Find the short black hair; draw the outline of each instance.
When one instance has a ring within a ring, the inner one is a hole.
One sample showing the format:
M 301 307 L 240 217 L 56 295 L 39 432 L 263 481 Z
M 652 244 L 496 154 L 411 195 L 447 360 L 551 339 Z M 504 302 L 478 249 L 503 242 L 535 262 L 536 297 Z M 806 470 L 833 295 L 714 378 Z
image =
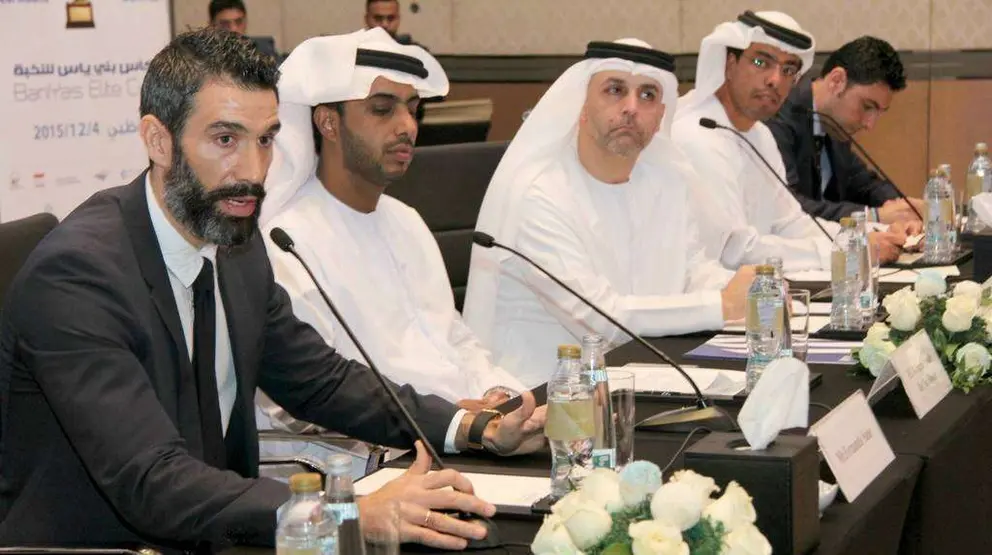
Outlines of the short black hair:
M 212 22 L 217 15 L 221 12 L 228 9 L 235 9 L 239 10 L 247 15 L 247 10 L 243 0 L 211 0 L 208 8 L 209 14 L 209 20 Z
M 318 156 L 321 152 L 323 137 L 316 124 L 313 120 L 313 116 L 316 110 L 319 106 L 325 106 L 334 109 L 340 116 L 344 116 L 344 102 L 333 102 L 331 103 L 325 103 L 319 104 L 311 108 L 311 120 L 312 130 L 315 147 L 315 151 Z
M 279 71 L 275 59 L 260 52 L 249 38 L 229 31 L 208 27 L 178 35 L 151 60 L 141 87 L 140 98 L 140 116 L 153 115 L 163 123 L 177 142 L 180 137 L 193 106 L 195 95 L 208 80 L 220 80 L 230 82 L 246 90 L 257 91 L 271 90 L 277 94 Z
M 739 60 L 744 51 L 743 49 L 735 48 L 731 47 L 727 47 L 726 49 L 728 54 L 733 55 L 735 59 Z
M 881 82 L 894 91 L 902 91 L 906 86 L 906 79 L 903 65 L 896 51 L 887 41 L 870 36 L 863 36 L 842 46 L 828 57 L 821 72 L 821 78 L 838 66 L 846 70 L 848 82 L 860 85 L 870 85 Z
M 370 6 L 375 3 L 380 2 L 397 2 L 398 4 L 398 0 L 366 0 L 366 12 Z

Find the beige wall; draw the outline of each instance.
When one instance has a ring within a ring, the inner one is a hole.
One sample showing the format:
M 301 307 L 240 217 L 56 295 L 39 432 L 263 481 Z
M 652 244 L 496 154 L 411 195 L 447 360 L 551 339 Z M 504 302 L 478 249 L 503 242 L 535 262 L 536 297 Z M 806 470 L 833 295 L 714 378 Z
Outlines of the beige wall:
M 992 49 L 992 0 L 499 0 L 419 0 L 419 14 L 410 12 L 411 0 L 400 0 L 404 10 L 401 29 L 439 54 L 579 54 L 587 42 L 632 36 L 644 39 L 661 49 L 676 53 L 696 52 L 700 41 L 718 23 L 732 18 L 745 9 L 776 9 L 788 12 L 816 37 L 818 50 L 831 50 L 857 36 L 870 33 L 888 40 L 898 49 Z M 247 0 L 250 34 L 275 36 L 278 47 L 286 52 L 309 36 L 353 31 L 361 26 L 365 0 Z M 174 0 L 174 20 L 177 31 L 205 24 L 207 0 Z

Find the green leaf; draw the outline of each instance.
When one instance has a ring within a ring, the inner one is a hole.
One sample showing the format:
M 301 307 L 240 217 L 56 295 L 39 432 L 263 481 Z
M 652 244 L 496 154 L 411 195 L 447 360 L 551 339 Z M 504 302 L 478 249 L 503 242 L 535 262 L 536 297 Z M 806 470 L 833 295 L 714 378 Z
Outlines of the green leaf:
M 626 544 L 620 543 L 613 543 L 606 547 L 602 552 L 603 555 L 632 555 L 632 550 L 631 546 Z
M 944 354 L 947 360 L 953 361 L 955 352 L 961 345 L 952 343 L 945 346 L 944 350 Z

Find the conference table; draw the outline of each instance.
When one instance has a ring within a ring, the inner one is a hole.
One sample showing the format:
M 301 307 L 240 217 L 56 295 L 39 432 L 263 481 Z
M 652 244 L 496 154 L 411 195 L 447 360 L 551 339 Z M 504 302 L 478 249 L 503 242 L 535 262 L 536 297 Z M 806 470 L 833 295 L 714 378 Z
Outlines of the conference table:
M 812 554 L 895 554 L 992 553 L 992 534 L 985 529 L 992 517 L 992 441 L 986 440 L 986 431 L 992 429 L 992 388 L 979 388 L 968 394 L 955 390 L 920 421 L 915 415 L 901 387 L 889 393 L 872 408 L 897 458 L 853 503 L 845 501 L 842 494 L 822 515 L 820 543 Z M 446 457 L 446 464 L 460 471 L 547 477 L 550 467 L 550 453 L 543 452 L 528 456 L 505 458 L 476 454 Z M 811 364 L 810 370 L 822 374 L 822 380 L 810 392 L 810 402 L 834 407 L 856 390 L 869 391 L 872 380 L 848 375 L 847 366 Z M 495 518 L 504 547 L 474 553 L 530 553 L 528 546 L 541 525 L 541 516 L 500 514 Z M 686 435 L 638 429 L 635 433 L 635 458 L 650 460 L 664 467 L 676 454 Z M 679 363 L 686 362 L 684 354 L 706 341 L 714 333 L 702 333 L 676 337 L 648 339 Z M 652 352 L 632 341 L 606 354 L 609 367 L 635 362 L 657 362 Z M 664 397 L 647 395 L 636 397 L 636 421 L 677 406 Z M 693 361 L 708 367 L 743 370 L 744 361 Z M 442 553 L 424 546 L 404 546 L 403 553 Z M 825 408 L 810 405 L 810 423 L 825 416 Z M 792 284 L 817 291 L 829 285 L 822 283 Z M 961 266 L 962 280 L 970 276 L 970 262 Z M 734 415 L 741 406 L 730 403 L 723 406 Z M 672 466 L 672 471 L 682 467 L 680 455 Z M 903 286 L 883 285 L 883 291 L 888 292 Z M 401 467 L 410 461 L 401 459 L 392 463 Z M 829 479 L 829 472 L 824 465 L 822 476 Z M 703 437 L 697 433 L 690 444 Z M 785 433 L 806 433 L 803 429 Z

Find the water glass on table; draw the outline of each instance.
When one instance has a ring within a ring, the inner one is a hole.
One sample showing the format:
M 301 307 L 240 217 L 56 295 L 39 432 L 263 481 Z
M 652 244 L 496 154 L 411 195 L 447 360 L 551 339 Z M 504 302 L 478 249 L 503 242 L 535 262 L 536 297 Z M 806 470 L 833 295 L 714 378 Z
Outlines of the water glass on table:
M 810 298 L 810 291 L 805 289 L 789 289 L 787 292 L 790 311 L 789 315 L 790 321 L 791 342 L 792 356 L 797 359 L 805 362 L 807 357 L 809 338 Z
M 632 372 L 620 370 L 611 370 L 607 371 L 612 408 L 613 420 L 616 442 L 616 455 L 615 464 L 618 471 L 633 461 L 634 438 L 635 400 L 635 377 Z

